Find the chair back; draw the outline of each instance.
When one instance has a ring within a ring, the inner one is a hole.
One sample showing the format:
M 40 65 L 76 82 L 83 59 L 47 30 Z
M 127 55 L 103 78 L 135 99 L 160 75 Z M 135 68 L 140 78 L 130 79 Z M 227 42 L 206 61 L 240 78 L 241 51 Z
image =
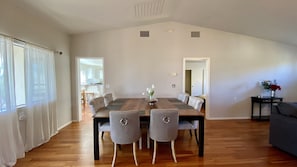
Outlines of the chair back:
M 204 103 L 204 100 L 203 99 L 198 97 L 190 96 L 189 98 L 188 105 L 191 106 L 196 110 L 200 111 L 203 103 Z
M 176 138 L 178 134 L 178 111 L 175 109 L 152 109 L 150 115 L 150 126 L 149 130 L 150 138 L 157 141 L 164 142 L 168 142 L 176 139 Z
M 104 98 L 102 97 L 95 97 L 97 98 L 93 98 L 89 103 L 91 111 L 93 115 L 94 116 L 98 111 L 100 109 L 105 107 L 104 100 Z
M 200 98 L 201 97 L 197 97 L 198 101 L 197 103 L 197 107 L 195 109 L 199 111 L 201 111 L 202 106 L 204 102 L 204 99 Z
M 110 111 L 109 115 L 110 117 L 110 128 L 111 128 L 110 132 L 111 138 L 114 143 L 121 144 L 130 144 L 137 141 L 140 137 L 141 133 L 140 128 L 140 124 L 139 111 Z
M 188 103 L 189 98 L 189 94 L 187 93 L 180 93 L 178 96 L 178 100 L 182 101 L 184 103 Z
M 112 93 L 108 93 L 104 95 L 104 101 L 106 107 L 111 101 L 112 103 L 113 99 Z

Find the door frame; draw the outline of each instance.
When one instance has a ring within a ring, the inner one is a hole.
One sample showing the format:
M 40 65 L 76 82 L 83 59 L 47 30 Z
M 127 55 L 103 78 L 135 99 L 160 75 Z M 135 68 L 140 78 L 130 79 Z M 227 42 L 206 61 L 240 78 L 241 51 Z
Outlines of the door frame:
M 186 91 L 185 90 L 185 78 L 186 62 L 189 61 L 194 61 L 192 62 L 200 61 L 198 62 L 204 61 L 206 64 L 206 70 L 204 74 L 205 76 L 205 89 L 204 91 L 206 104 L 205 102 L 205 113 L 206 119 L 210 117 L 210 109 L 211 103 L 209 95 L 210 97 L 210 58 L 208 57 L 197 58 L 193 57 L 185 57 L 184 59 L 183 57 L 183 61 L 182 82 L 182 92 Z
M 76 106 L 77 110 L 75 116 L 76 114 L 77 121 L 81 121 L 82 119 L 82 115 L 81 108 L 82 110 L 81 101 L 80 95 L 81 97 L 81 91 L 80 87 L 81 85 L 80 66 L 80 59 L 102 59 L 103 76 L 103 86 L 105 82 L 104 61 L 104 58 L 102 57 L 76 57 L 75 61 L 76 67 Z

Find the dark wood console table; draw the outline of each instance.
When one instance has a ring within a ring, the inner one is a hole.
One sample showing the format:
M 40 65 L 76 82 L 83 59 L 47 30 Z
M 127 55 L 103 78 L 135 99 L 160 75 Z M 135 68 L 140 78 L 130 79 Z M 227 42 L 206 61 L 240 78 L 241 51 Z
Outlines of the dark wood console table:
M 252 121 L 254 119 L 262 120 L 264 119 L 268 119 L 270 118 L 266 116 L 262 116 L 261 110 L 262 108 L 262 104 L 270 104 L 270 109 L 272 109 L 272 105 L 275 103 L 284 101 L 282 97 L 269 97 L 253 96 L 255 97 L 251 97 L 251 106 L 252 108 L 251 117 Z M 258 103 L 259 105 L 259 116 L 254 116 L 254 103 Z

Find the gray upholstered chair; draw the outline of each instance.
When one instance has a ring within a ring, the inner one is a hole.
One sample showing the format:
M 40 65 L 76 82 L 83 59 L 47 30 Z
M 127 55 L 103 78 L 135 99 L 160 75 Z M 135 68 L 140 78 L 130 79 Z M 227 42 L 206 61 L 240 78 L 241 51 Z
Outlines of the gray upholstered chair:
M 110 102 L 111 103 L 113 100 L 113 98 L 112 93 L 108 93 L 103 96 L 104 98 L 105 107 L 106 106 L 108 106 Z
M 195 138 L 196 138 L 196 142 L 198 143 L 197 132 L 199 126 L 199 122 L 197 121 L 179 121 L 179 124 L 178 129 L 181 130 L 189 130 L 190 132 L 191 137 L 192 135 L 192 130 L 194 130 Z M 204 100 L 203 99 L 198 97 L 190 96 L 189 99 L 188 105 L 192 106 L 196 111 L 197 109 L 197 112 L 201 112 L 200 111 L 204 102 Z
M 189 99 L 189 94 L 187 93 L 180 93 L 178 96 L 178 100 L 182 101 L 182 102 L 187 104 Z
M 199 98 L 194 96 L 190 96 L 188 101 L 188 105 L 193 107 L 193 108 L 197 109 L 199 100 Z
M 93 116 L 96 115 L 97 112 L 100 112 L 101 109 L 105 107 L 104 98 L 102 97 L 98 97 L 94 98 L 89 102 L 90 110 Z M 110 130 L 110 126 L 109 122 L 104 122 L 106 123 L 100 123 L 98 124 L 98 128 L 99 134 L 101 131 L 101 137 L 103 137 L 104 133 L 105 132 L 109 132 Z
M 177 137 L 178 133 L 178 121 L 179 117 L 178 115 L 178 111 L 174 109 L 152 109 L 150 115 L 150 120 L 149 135 L 152 140 L 154 140 L 154 148 L 152 164 L 155 164 L 156 154 L 157 142 L 171 142 L 171 149 L 173 158 L 175 163 L 177 162 L 175 152 L 174 146 L 174 142 Z
M 117 151 L 117 144 L 129 144 L 133 143 L 133 154 L 136 167 L 138 164 L 136 156 L 136 141 L 141 140 L 141 132 L 140 125 L 139 112 L 137 111 L 110 111 L 109 116 L 110 114 L 110 119 L 111 133 L 110 131 L 112 141 L 114 142 L 114 154 L 112 162 L 112 166 L 116 165 L 115 164 L 116 157 Z

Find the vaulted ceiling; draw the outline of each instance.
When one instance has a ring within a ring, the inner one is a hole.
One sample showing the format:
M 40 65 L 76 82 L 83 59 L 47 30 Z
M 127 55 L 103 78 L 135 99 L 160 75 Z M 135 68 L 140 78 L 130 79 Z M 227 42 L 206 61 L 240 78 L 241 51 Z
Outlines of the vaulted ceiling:
M 134 26 L 168 21 L 172 21 L 210 28 L 262 38 L 281 42 L 289 44 L 297 45 L 297 0 L 12 0 L 17 4 L 26 9 L 39 15 L 60 27 L 70 34 L 74 34 Z

